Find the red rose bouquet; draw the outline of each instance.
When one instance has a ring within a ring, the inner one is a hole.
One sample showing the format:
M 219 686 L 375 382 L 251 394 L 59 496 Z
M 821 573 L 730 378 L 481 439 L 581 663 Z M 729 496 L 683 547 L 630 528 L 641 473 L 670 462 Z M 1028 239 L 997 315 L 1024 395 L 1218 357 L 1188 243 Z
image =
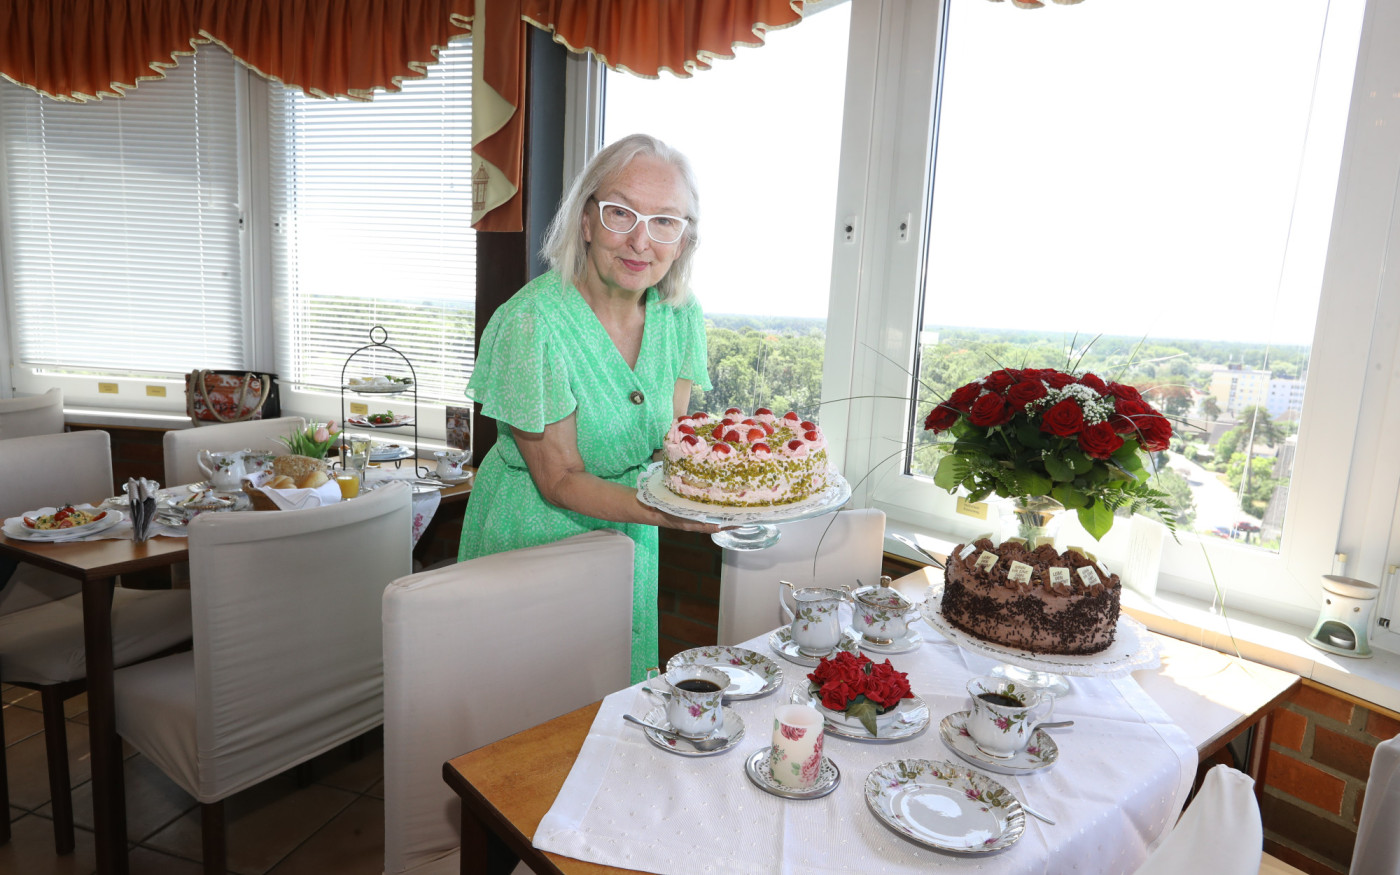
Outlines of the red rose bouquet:
M 874 736 L 878 736 L 876 717 L 897 706 L 902 699 L 913 696 L 905 673 L 896 671 L 887 659 L 883 664 L 876 664 L 864 655 L 842 651 L 832 658 L 822 658 L 815 671 L 807 675 L 824 708 L 834 711 L 843 712 L 860 722 Z
M 1090 372 L 1078 376 L 1052 369 L 1001 369 L 957 389 L 926 416 L 925 429 L 952 437 L 935 472 L 935 484 L 950 491 L 962 486 L 976 502 L 992 494 L 1017 499 L 1047 496 L 1077 513 L 1080 524 L 1097 539 L 1110 530 L 1116 509 L 1127 506 L 1132 513 L 1151 506 L 1174 532 L 1174 517 L 1164 494 L 1148 486 L 1142 453 L 1167 450 L 1173 426 L 1131 386 L 1105 381 Z

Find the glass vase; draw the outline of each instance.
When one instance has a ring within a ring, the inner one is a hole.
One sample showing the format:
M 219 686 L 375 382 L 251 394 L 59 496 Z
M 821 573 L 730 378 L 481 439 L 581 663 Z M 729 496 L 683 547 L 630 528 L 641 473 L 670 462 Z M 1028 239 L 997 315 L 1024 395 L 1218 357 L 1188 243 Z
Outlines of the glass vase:
M 1007 498 L 999 503 L 1000 535 L 1002 542 L 1011 537 L 1023 538 L 1028 545 L 1034 547 L 1038 538 L 1049 538 L 1051 543 L 1058 534 L 1064 515 L 1065 507 L 1059 502 L 1048 496 Z

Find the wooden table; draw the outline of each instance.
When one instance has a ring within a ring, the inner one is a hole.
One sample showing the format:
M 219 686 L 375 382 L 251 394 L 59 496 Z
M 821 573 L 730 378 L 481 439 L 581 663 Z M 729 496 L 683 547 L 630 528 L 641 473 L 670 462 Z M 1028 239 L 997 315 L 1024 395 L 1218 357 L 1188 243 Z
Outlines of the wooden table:
M 97 871 L 101 875 L 126 875 L 128 870 L 124 789 L 120 740 L 115 727 L 111 614 L 112 593 L 117 575 L 166 567 L 188 560 L 188 544 L 184 538 L 157 537 L 143 543 L 126 540 L 81 541 L 55 544 L 15 540 L 0 534 L 0 555 L 26 562 L 81 581 L 87 678 L 88 712 Z
M 461 872 L 465 875 L 509 875 L 518 857 L 539 875 L 618 875 L 629 871 L 539 851 L 532 846 L 532 837 L 560 791 L 582 747 L 601 702 L 597 702 L 444 763 L 444 780 L 462 798 Z M 1134 673 L 1141 686 L 1188 734 L 1203 761 L 1234 737 L 1263 720 L 1301 682 L 1297 676 L 1150 632 L 1162 642 L 1162 668 Z

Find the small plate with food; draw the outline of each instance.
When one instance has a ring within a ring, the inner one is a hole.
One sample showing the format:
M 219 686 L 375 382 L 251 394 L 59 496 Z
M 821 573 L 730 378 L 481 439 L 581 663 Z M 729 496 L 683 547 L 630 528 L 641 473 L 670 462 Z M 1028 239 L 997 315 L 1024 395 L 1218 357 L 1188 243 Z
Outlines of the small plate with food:
M 379 375 L 366 377 L 350 377 L 344 388 L 359 394 L 400 394 L 408 391 L 413 388 L 413 381 L 411 377 L 400 377 L 389 375 Z
M 415 421 L 413 416 L 406 414 L 394 414 L 391 410 L 381 413 L 374 413 L 366 415 L 360 414 L 350 415 L 345 422 L 353 426 L 369 428 L 387 428 L 401 426 L 413 425 Z

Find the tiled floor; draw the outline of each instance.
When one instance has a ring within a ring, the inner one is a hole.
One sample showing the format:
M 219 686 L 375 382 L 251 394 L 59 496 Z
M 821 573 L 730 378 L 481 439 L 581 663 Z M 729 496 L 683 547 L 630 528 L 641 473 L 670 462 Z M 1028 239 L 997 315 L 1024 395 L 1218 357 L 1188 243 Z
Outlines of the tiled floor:
M 226 800 L 229 871 L 241 875 L 379 875 L 383 866 L 383 817 L 382 738 L 377 731 L 364 738 L 364 755 L 353 762 L 344 746 L 313 761 L 310 782 L 301 787 L 291 774 L 280 776 Z M 6 685 L 0 691 L 4 709 L 5 751 L 8 769 L 13 840 L 0 847 L 0 875 L 88 875 L 95 872 L 85 696 L 76 697 L 65 704 L 77 835 L 75 852 L 58 858 L 54 852 L 39 694 Z M 125 764 L 127 812 L 131 875 L 196 875 L 201 871 L 199 810 L 194 800 L 139 754 L 128 748 Z

